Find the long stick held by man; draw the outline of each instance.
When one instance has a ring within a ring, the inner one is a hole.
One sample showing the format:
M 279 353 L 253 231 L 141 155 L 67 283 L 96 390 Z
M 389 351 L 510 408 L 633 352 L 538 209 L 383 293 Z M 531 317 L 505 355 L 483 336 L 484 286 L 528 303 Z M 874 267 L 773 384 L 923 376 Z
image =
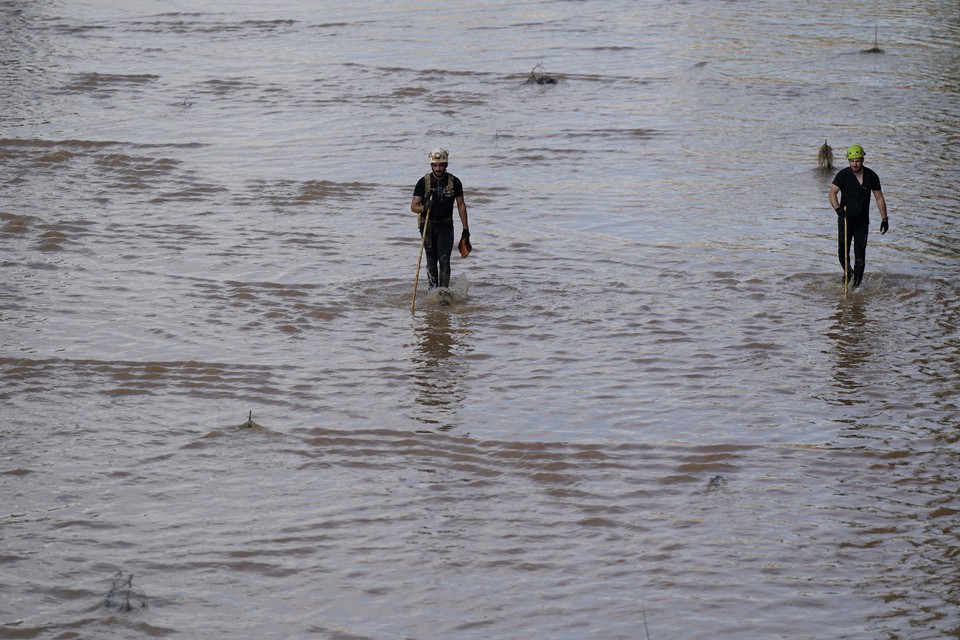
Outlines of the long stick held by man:
M 434 148 L 428 155 L 430 170 L 417 183 L 414 190 L 410 208 L 412 212 L 418 215 L 418 224 L 422 238 L 422 250 L 426 252 L 429 288 L 449 288 L 451 275 L 450 258 L 453 248 L 454 228 L 452 208 L 456 205 L 462 227 L 461 239 L 459 244 L 461 256 L 465 257 L 472 250 L 467 212 L 461 180 L 448 172 L 449 152 L 442 148 Z
M 828 198 L 838 217 L 839 262 L 844 269 L 844 291 L 852 275 L 852 288 L 857 289 L 861 285 L 865 269 L 867 240 L 869 225 L 870 196 L 873 195 L 881 216 L 880 230 L 882 235 L 888 231 L 889 223 L 886 202 L 882 191 L 879 175 L 862 164 L 866 153 L 861 145 L 855 144 L 847 149 L 846 155 L 849 166 L 839 171 L 836 175 L 829 189 Z M 849 267 L 850 239 L 854 245 L 854 262 L 851 275 Z

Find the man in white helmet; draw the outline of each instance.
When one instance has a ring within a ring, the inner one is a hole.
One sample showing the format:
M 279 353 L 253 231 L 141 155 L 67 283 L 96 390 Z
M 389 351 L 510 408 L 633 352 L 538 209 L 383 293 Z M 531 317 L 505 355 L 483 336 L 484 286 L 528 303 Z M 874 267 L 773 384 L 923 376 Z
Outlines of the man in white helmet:
M 459 245 L 462 258 L 466 256 L 472 248 L 469 241 L 469 225 L 461 180 L 447 172 L 449 153 L 445 149 L 437 148 L 428 153 L 431 171 L 421 178 L 415 186 L 410 210 L 418 215 L 420 230 L 424 237 L 424 247 L 427 259 L 427 269 L 430 288 L 450 286 L 450 258 L 453 247 L 454 230 L 453 207 L 456 203 L 462 227 L 462 233 Z M 424 224 L 429 210 L 428 223 Z

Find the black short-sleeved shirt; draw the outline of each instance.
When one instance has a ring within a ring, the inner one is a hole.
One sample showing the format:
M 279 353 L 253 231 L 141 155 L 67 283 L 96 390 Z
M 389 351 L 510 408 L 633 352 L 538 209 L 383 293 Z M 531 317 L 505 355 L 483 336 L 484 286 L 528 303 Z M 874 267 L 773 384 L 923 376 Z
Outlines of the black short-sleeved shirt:
M 453 211 L 456 202 L 456 198 L 463 195 L 463 189 L 461 181 L 449 173 L 439 180 L 431 174 L 421 178 L 415 187 L 413 195 L 423 201 L 425 192 L 425 178 L 430 177 L 430 187 L 434 194 L 434 205 L 430 212 L 430 220 L 437 223 L 452 222 Z
M 881 184 L 878 175 L 870 169 L 863 166 L 863 184 L 858 181 L 852 169 L 848 167 L 838 171 L 832 183 L 839 188 L 841 193 L 840 206 L 846 209 L 848 218 L 855 219 L 868 218 L 872 191 L 881 191 Z

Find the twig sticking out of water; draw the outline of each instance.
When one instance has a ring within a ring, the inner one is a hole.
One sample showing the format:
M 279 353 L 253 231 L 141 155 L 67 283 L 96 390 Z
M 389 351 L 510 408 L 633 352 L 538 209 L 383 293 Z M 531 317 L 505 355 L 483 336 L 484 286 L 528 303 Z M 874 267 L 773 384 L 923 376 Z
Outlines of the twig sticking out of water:
M 645 603 L 641 598 L 641 611 L 643 624 L 646 636 L 646 640 L 650 640 L 650 635 L 648 626 L 647 621 L 645 609 Z
M 557 84 L 557 80 L 554 78 L 547 75 L 543 66 L 542 61 L 532 69 L 526 84 L 537 84 L 542 85 Z
M 250 428 L 250 429 L 259 427 L 259 425 L 252 420 L 252 409 L 248 415 L 248 420 L 239 426 L 242 428 Z
M 144 592 L 138 588 L 132 586 L 133 574 L 125 575 L 121 569 L 113 578 L 111 588 L 104 601 L 104 605 L 110 609 L 121 612 L 126 612 L 147 607 L 147 600 Z
M 878 30 L 875 24 L 875 39 L 874 46 L 869 49 L 863 50 L 862 53 L 869 53 L 880 54 L 885 53 L 883 49 L 879 48 L 878 43 Z
M 817 164 L 820 169 L 832 169 L 834 160 L 833 151 L 825 139 L 818 151 L 817 158 Z

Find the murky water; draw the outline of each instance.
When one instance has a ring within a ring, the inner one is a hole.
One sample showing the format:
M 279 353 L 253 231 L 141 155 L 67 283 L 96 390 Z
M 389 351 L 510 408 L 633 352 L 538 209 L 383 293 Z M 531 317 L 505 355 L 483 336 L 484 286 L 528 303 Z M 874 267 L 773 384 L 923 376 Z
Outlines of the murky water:
M 3 415 L 0 445 L 0 638 L 927 638 L 960 637 L 960 536 L 958 532 L 960 248 L 956 239 L 960 121 L 960 12 L 947 0 L 888 3 L 689 2 L 357 3 L 0 0 L 0 374 Z M 453 264 L 454 306 L 442 307 L 422 284 L 410 313 L 419 242 L 409 200 L 432 146 L 451 149 L 451 171 L 464 181 L 475 252 Z M 874 219 L 863 289 L 844 295 L 826 192 L 834 172 L 817 170 L 815 154 L 826 138 L 837 154 L 856 141 L 883 181 L 892 230 L 881 237 Z M 538 63 L 557 84 L 527 83 Z

